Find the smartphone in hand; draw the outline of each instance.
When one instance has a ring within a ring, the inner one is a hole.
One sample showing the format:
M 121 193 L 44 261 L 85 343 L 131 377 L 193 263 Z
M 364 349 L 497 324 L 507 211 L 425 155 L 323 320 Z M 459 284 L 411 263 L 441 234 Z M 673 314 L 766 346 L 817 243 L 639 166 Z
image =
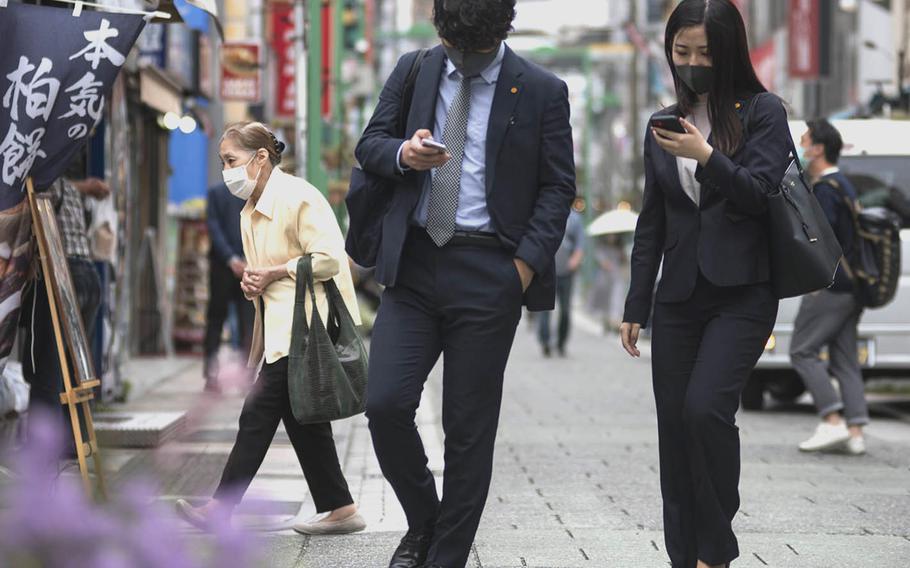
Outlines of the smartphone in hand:
M 651 118 L 650 125 L 653 128 L 658 128 L 681 134 L 685 134 L 686 130 L 679 121 L 679 117 L 675 115 L 671 115 L 657 115 Z
M 446 153 L 447 149 L 444 144 L 428 138 L 421 139 L 421 145 L 426 148 L 430 148 L 435 149 L 440 153 Z

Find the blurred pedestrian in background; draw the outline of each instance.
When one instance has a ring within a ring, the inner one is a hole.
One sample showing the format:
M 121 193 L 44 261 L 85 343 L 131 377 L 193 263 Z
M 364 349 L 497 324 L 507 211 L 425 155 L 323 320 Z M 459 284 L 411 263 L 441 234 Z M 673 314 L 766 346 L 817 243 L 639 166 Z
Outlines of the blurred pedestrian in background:
M 222 137 L 220 151 L 226 185 L 231 192 L 245 202 L 241 217 L 244 252 L 249 265 L 243 274 L 241 285 L 245 296 L 255 303 L 255 322 L 249 364 L 252 368 L 262 363 L 259 378 L 244 403 L 240 418 L 238 435 L 213 498 L 205 505 L 197 508 L 182 499 L 176 503 L 178 514 L 198 528 L 208 529 L 215 517 L 229 516 L 248 488 L 262 463 L 280 422 L 284 424 L 301 466 L 318 513 L 314 519 L 294 526 L 296 531 L 308 534 L 345 534 L 363 530 L 366 526 L 356 507 L 341 469 L 330 423 L 298 424 L 290 407 L 288 384 L 288 359 L 296 297 L 296 268 L 301 255 L 311 255 L 313 276 L 316 283 L 316 307 L 307 299 L 306 312 L 309 318 L 316 308 L 327 322 L 328 303 L 323 282 L 334 279 L 349 311 L 359 324 L 359 317 L 343 237 L 331 207 L 318 189 L 301 179 L 283 172 L 278 166 L 284 146 L 262 123 L 250 122 L 229 126 Z
M 557 328 L 557 341 L 556 346 L 558 354 L 562 357 L 566 357 L 566 346 L 571 330 L 571 317 L 574 280 L 583 260 L 585 252 L 585 230 L 583 217 L 577 210 L 573 210 L 568 219 L 565 234 L 555 257 L 556 275 L 556 294 L 559 313 Z M 551 337 L 551 311 L 544 311 L 539 314 L 538 323 L 538 336 L 544 356 L 549 358 L 552 352 Z
M 636 344 L 641 328 L 648 323 L 654 285 L 662 260 L 663 271 L 653 309 L 652 366 L 658 424 L 665 546 L 674 568 L 725 567 L 740 554 L 732 522 L 739 508 L 740 442 L 736 421 L 741 393 L 771 334 L 779 305 L 770 281 L 768 195 L 778 188 L 788 167 L 792 145 L 786 111 L 780 98 L 766 92 L 751 63 L 745 26 L 739 10 L 730 0 L 685 0 L 674 9 L 665 31 L 665 53 L 675 81 L 678 103 L 652 116 L 644 147 L 645 187 L 632 256 L 632 279 L 621 333 L 623 346 L 634 357 L 641 356 Z
M 589 303 L 589 308 L 593 314 L 597 314 L 605 332 L 618 331 L 622 320 L 623 303 L 627 290 L 627 276 L 628 268 L 627 257 L 623 244 L 623 237 L 619 234 L 608 234 L 593 239 L 590 248 L 594 257 L 596 268 L 595 276 Z
M 385 287 L 372 338 L 367 404 L 367 415 L 379 464 L 406 512 L 409 529 L 389 563 L 390 568 L 463 568 L 469 556 L 489 491 L 505 370 L 523 304 L 536 311 L 553 309 L 555 298 L 554 256 L 561 242 L 575 193 L 575 172 L 567 85 L 558 77 L 518 56 L 505 43 L 515 15 L 515 0 L 435 0 L 434 23 L 442 42 L 419 60 L 420 52 L 403 55 L 384 87 L 375 112 L 355 151 L 364 172 L 393 181 L 382 229 L 376 277 Z M 414 419 L 425 381 L 440 355 L 444 354 L 442 416 L 445 439 L 445 466 L 441 502 Z M 416 61 L 419 66 L 411 102 L 402 100 L 403 87 Z M 404 133 L 397 126 L 402 106 L 411 103 Z
M 87 227 L 86 199 L 102 199 L 111 193 L 108 184 L 101 179 L 85 176 L 85 170 L 78 157 L 69 168 L 65 176 L 57 180 L 46 192 L 54 210 L 68 266 L 79 306 L 86 337 L 92 338 L 97 312 L 101 302 L 101 283 L 93 262 Z M 27 287 L 22 305 L 22 324 L 26 329 L 21 356 L 24 378 L 30 385 L 29 411 L 32 416 L 37 408 L 43 409 L 47 415 L 61 418 L 60 430 L 70 433 L 63 442 L 67 457 L 75 456 L 71 422 L 64 417 L 59 395 L 64 390 L 62 373 L 44 279 L 40 272 L 40 257 L 35 253 L 33 261 L 37 277 Z
M 869 420 L 858 350 L 857 331 L 863 308 L 857 297 L 857 290 L 852 281 L 849 266 L 856 266 L 856 235 L 853 215 L 858 206 L 856 189 L 837 166 L 844 141 L 837 129 L 825 119 L 807 121 L 808 129 L 801 137 L 800 150 L 808 172 L 813 180 L 814 193 L 832 226 L 844 253 L 845 260 L 839 265 L 832 287 L 804 296 L 795 322 L 790 351 L 791 363 L 811 393 L 821 420 L 812 436 L 798 446 L 803 451 L 843 450 L 857 456 L 865 452 L 863 428 Z M 821 359 L 821 349 L 827 345 L 828 360 Z M 832 383 L 832 374 L 840 386 L 839 393 Z
M 241 289 L 241 280 L 247 265 L 243 251 L 240 224 L 240 214 L 247 202 L 233 196 L 223 182 L 210 187 L 207 194 L 206 219 L 210 241 L 209 260 L 209 299 L 206 315 L 206 330 L 204 342 L 204 365 L 205 391 L 220 392 L 218 356 L 223 334 L 224 324 L 229 312 L 229 307 L 234 306 L 239 334 L 239 343 L 244 360 L 248 359 L 252 336 L 254 309 L 252 303 L 245 298 Z

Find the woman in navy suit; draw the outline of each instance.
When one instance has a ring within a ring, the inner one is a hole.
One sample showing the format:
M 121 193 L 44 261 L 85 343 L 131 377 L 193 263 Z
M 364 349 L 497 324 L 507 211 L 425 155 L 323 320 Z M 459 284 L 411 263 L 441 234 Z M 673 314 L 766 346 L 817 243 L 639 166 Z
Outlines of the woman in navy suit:
M 750 62 L 745 26 L 738 10 L 729 0 L 684 0 L 668 20 L 664 48 L 675 81 L 678 103 L 658 113 L 675 115 L 685 134 L 650 125 L 644 146 L 645 182 L 642 211 L 635 234 L 630 288 L 621 333 L 623 346 L 633 358 L 641 355 L 636 346 L 640 329 L 648 324 L 656 275 L 663 259 L 663 272 L 653 308 L 652 367 L 658 421 L 665 541 L 673 568 L 725 566 L 740 554 L 731 523 L 739 507 L 740 447 L 735 418 L 742 388 L 762 352 L 777 317 L 778 301 L 770 286 L 768 240 L 767 195 L 779 186 L 787 168 L 790 144 L 786 112 L 779 98 L 766 92 Z

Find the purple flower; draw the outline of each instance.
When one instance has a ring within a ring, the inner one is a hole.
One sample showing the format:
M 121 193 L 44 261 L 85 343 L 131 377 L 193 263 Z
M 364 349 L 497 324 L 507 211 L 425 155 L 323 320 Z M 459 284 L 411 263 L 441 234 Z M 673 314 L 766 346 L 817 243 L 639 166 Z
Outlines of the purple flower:
M 59 476 L 56 456 L 60 455 L 62 435 L 56 421 L 37 414 L 30 418 L 31 443 L 12 460 L 17 474 L 13 481 L 0 491 L 0 566 L 52 566 L 62 568 L 242 568 L 257 565 L 259 556 L 256 539 L 249 533 L 233 529 L 228 521 L 216 527 L 211 538 L 215 550 L 206 554 L 198 538 L 192 538 L 180 520 L 157 499 L 150 483 L 134 482 L 127 484 L 103 504 L 93 503 L 86 497 L 78 475 Z

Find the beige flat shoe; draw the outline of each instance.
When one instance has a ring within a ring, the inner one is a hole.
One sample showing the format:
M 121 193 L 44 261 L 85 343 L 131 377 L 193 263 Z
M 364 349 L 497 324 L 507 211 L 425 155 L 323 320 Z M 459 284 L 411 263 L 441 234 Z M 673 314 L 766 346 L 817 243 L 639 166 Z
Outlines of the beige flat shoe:
M 330 521 L 326 520 L 330 513 L 323 513 L 313 517 L 307 521 L 296 524 L 292 527 L 296 532 L 307 535 L 341 535 L 354 533 L 362 531 L 367 527 L 366 522 L 359 513 L 355 513 L 344 519 L 337 521 Z

